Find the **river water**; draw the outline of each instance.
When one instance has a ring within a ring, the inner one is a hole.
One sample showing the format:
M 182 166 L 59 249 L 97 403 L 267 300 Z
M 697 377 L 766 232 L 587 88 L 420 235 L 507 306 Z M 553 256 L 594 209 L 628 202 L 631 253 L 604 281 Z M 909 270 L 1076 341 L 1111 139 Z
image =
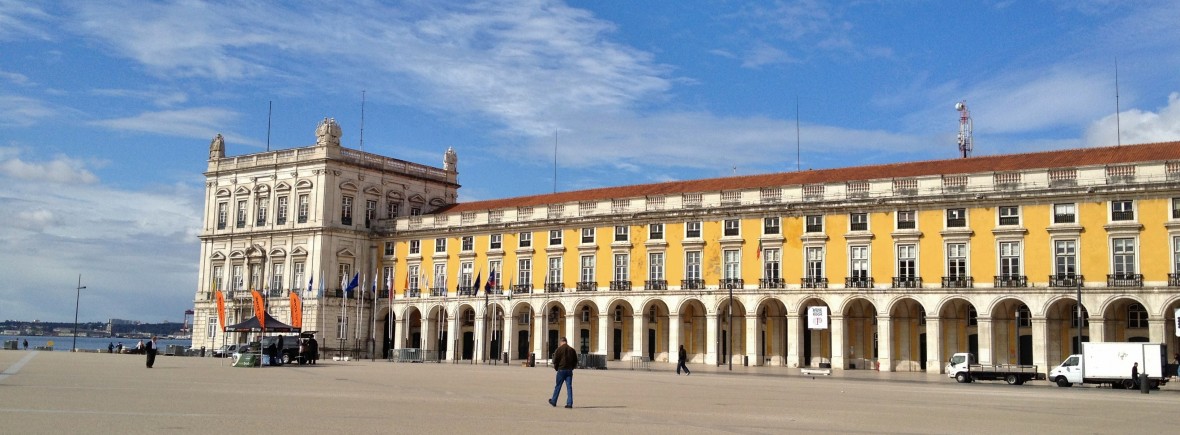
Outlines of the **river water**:
M 48 346 L 51 341 L 54 351 L 71 351 L 74 341 L 74 336 L 18 336 L 0 335 L 0 343 L 14 340 L 18 341 L 18 348 L 23 350 L 23 341 L 28 340 L 30 350 L 40 346 Z M 87 351 L 100 350 L 105 353 L 109 343 L 119 344 L 121 341 L 125 348 L 135 348 L 140 339 L 126 338 L 83 337 L 78 336 L 76 345 L 78 349 Z M 191 339 L 158 339 L 157 343 L 161 352 L 166 349 L 168 345 L 180 345 L 186 348 L 191 347 Z

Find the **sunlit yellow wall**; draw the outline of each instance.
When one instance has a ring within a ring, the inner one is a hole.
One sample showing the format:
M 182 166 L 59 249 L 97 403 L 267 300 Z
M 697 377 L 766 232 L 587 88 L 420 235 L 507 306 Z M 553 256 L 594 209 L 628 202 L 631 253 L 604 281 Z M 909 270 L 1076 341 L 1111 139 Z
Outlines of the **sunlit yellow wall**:
M 702 279 L 708 283 L 716 283 L 721 279 L 722 275 L 723 267 L 721 255 L 721 249 L 718 241 L 721 237 L 723 229 L 723 223 L 719 220 L 711 221 L 707 220 L 702 222 L 702 237 L 706 242 L 702 254 Z
M 685 223 L 681 221 L 665 222 L 665 239 L 667 242 L 667 247 L 665 251 L 665 276 L 668 282 L 669 286 L 678 286 L 685 275 L 684 248 L 683 241 L 685 237 Z
M 1079 222 L 1083 228 L 1078 245 L 1079 260 L 1081 267 L 1080 271 L 1087 281 L 1104 281 L 1110 269 L 1109 249 L 1109 241 L 1107 233 L 1103 227 L 1109 222 L 1108 217 L 1109 204 L 1105 202 L 1086 201 L 1078 203 Z M 1094 307 L 1087 307 L 1088 310 Z
M 763 278 L 763 272 L 761 268 L 762 260 L 758 252 L 759 242 L 762 232 L 762 219 L 760 218 L 741 219 L 740 224 L 740 233 L 745 242 L 741 247 L 741 268 L 740 277 L 744 279 L 746 285 L 757 285 L 759 279 Z
M 984 283 L 990 282 L 996 274 L 997 266 L 997 249 L 995 237 L 992 231 L 996 227 L 997 213 L 995 206 L 990 205 L 986 207 L 974 208 L 967 208 L 969 228 L 974 232 L 970 241 L 969 264 L 970 268 L 969 275 L 974 277 L 977 282 Z
M 802 233 L 802 227 L 800 218 L 784 216 L 780 218 L 780 223 L 784 237 L 782 253 L 783 276 L 788 284 L 800 284 L 800 280 L 804 273 L 805 261 L 802 241 L 800 237 Z
M 896 250 L 892 236 L 895 226 L 894 220 L 896 215 L 892 212 L 871 212 L 869 216 L 869 230 L 874 236 L 871 242 L 869 251 L 870 259 L 870 275 L 873 279 L 875 285 L 890 284 L 896 273 Z M 847 215 L 844 215 L 845 223 L 842 228 L 846 231 L 848 227 L 847 221 Z M 847 255 L 843 258 L 846 263 L 850 260 Z
M 1140 271 L 1144 276 L 1144 280 L 1157 281 L 1166 281 L 1168 272 L 1171 272 L 1170 259 L 1170 245 L 1167 228 L 1163 225 L 1170 216 L 1170 207 L 1169 200 L 1165 198 L 1136 201 L 1136 220 L 1143 225 L 1143 230 L 1139 238 L 1139 257 Z
M 945 273 L 945 247 L 940 233 L 944 226 L 945 210 L 940 208 L 935 210 L 918 210 L 917 215 L 917 222 L 918 228 L 923 234 L 918 243 L 919 269 L 918 273 L 924 285 L 941 283 L 941 278 Z
M 1052 204 L 1037 204 L 1035 205 L 1026 205 L 1021 207 L 1022 223 L 1027 230 L 1022 247 L 1024 251 L 1022 261 L 1022 273 L 1027 276 L 1030 283 L 1047 281 L 1049 276 L 1054 273 L 1051 258 L 1052 245 L 1046 228 L 1050 225 L 1052 218 Z

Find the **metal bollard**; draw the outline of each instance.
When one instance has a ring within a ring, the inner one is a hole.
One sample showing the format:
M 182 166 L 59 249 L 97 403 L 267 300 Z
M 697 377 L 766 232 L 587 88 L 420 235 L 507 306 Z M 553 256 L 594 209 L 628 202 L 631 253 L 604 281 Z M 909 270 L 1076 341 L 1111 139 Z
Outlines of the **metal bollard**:
M 1141 373 L 1139 376 L 1140 389 L 1142 394 L 1150 394 L 1150 381 L 1147 373 Z

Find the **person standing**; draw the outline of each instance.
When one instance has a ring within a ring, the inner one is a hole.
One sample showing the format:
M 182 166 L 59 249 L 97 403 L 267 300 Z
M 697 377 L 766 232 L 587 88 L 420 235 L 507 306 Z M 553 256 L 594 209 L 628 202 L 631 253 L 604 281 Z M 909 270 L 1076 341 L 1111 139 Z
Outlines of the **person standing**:
M 1134 362 L 1131 371 L 1131 378 L 1133 383 L 1138 387 L 1139 381 L 1139 369 L 1138 362 Z
M 29 345 L 27 339 L 24 339 L 23 342 L 23 346 L 24 350 L 27 350 Z
M 124 347 L 121 341 L 116 345 L 116 349 L 117 353 L 122 354 L 123 350 L 123 346 Z
M 577 353 L 573 348 L 569 346 L 566 337 L 561 337 L 559 341 L 560 345 L 556 350 L 553 357 L 554 367 L 556 371 L 556 383 L 551 399 L 547 400 L 551 406 L 556 407 L 562 384 L 564 383 L 566 387 L 567 399 L 565 408 L 573 408 L 573 392 L 572 388 L 573 374 L 573 370 L 577 367 L 578 359 Z
M 108 353 L 114 353 L 114 344 L 113 342 L 109 342 L 108 345 Z
M 157 352 L 157 337 L 153 336 L 150 341 L 144 344 L 144 349 L 146 356 L 146 367 L 149 368 L 153 367 Z
M 310 355 L 311 364 L 316 366 L 319 354 L 318 342 L 314 337 L 309 338 L 309 347 L 308 351 Z
M 686 363 L 686 356 L 687 358 L 686 350 L 683 345 L 680 344 L 678 354 L 678 364 L 676 370 L 678 376 L 683 368 L 686 375 L 691 375 L 691 371 L 687 368 Z

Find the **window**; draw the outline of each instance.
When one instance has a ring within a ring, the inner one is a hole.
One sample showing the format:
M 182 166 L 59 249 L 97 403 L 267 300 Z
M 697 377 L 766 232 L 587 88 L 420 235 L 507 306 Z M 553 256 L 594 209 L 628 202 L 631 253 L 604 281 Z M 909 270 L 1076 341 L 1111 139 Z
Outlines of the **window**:
M 615 226 L 615 230 L 614 241 L 619 242 L 625 242 L 629 241 L 629 226 Z
M 414 289 L 416 290 L 421 288 L 419 282 L 420 276 L 420 269 L 418 265 L 412 265 L 407 268 L 407 278 L 408 289 Z
M 246 223 L 247 213 L 247 200 L 238 200 L 237 205 L 236 228 L 244 228 Z
M 1127 308 L 1127 328 L 1148 328 L 1148 314 L 1145 308 L 1140 303 L 1130 303 Z
M 850 256 L 850 277 L 859 280 L 867 280 L 869 273 L 869 267 L 868 246 L 852 246 L 849 248 Z
M 850 231 L 868 231 L 867 213 L 851 213 L 850 216 Z
M 1020 327 L 1031 327 L 1031 312 L 1027 305 L 1022 304 L 1017 310 L 1016 315 L 1017 325 Z
M 580 282 L 591 282 L 595 281 L 595 256 L 591 255 L 585 255 L 580 257 Z
M 723 236 L 740 236 L 740 221 L 737 219 L 726 219 L 723 223 Z
M 946 209 L 946 228 L 959 228 L 966 227 L 966 212 L 964 208 Z
M 470 289 L 473 284 L 473 277 L 474 273 L 473 270 L 474 266 L 472 262 L 460 262 L 459 281 L 458 285 L 462 288 Z
M 489 240 L 490 238 L 489 245 L 489 249 L 493 250 L 497 250 L 502 249 L 502 234 L 491 234 Z
M 447 250 L 447 238 L 435 238 L 435 253 L 445 253 Z
M 434 264 L 434 277 L 433 288 L 442 290 L 445 292 L 448 287 L 447 285 L 446 264 Z
M 1134 220 L 1133 201 L 1126 200 L 1111 201 L 1111 221 L 1130 221 Z
M 614 256 L 614 281 L 620 282 L 630 281 L 628 254 L 622 253 L 616 253 Z
M 531 247 L 532 237 L 532 233 L 528 232 L 519 233 L 519 238 L 518 247 L 522 248 Z
M 897 276 L 901 279 L 911 280 L 917 277 L 916 270 L 916 245 L 897 245 Z
M 293 289 L 303 289 L 303 283 L 310 281 L 305 278 L 305 264 L 302 262 L 294 262 L 292 265 Z
M 562 283 L 562 274 L 561 257 L 550 257 L 548 260 L 549 266 L 547 279 L 547 283 L 559 284 Z
M 218 203 L 217 229 L 223 229 L 227 226 L 227 222 L 228 204 L 225 202 Z
M 237 290 L 244 289 L 243 270 L 243 266 L 239 265 L 234 265 L 232 268 L 232 285 L 231 290 Z
M 376 217 L 377 201 L 373 200 L 366 200 L 365 228 L 370 228 L 372 222 Z
M 897 211 L 897 229 L 916 229 L 916 223 L 915 212 L 911 210 L 912 211 Z
M 558 246 L 562 244 L 562 234 L 561 230 L 549 230 L 549 246 Z
M 763 234 L 768 235 L 774 235 L 781 234 L 780 217 L 767 217 L 763 219 Z
M 763 271 L 765 279 L 777 282 L 782 278 L 781 271 L 781 258 L 779 249 L 765 249 L 762 251 L 763 261 Z
M 417 206 L 412 206 L 410 209 L 410 216 L 419 216 L 423 213 L 421 207 Z
M 502 279 L 502 268 L 500 260 L 489 260 L 488 265 L 488 277 L 485 283 L 491 285 L 493 290 L 498 290 L 503 284 Z
M 967 255 L 966 244 L 960 243 L 952 243 L 946 245 L 947 261 L 947 277 L 951 279 L 961 279 L 967 277 Z
M 649 279 L 654 281 L 663 280 L 665 279 L 664 263 L 664 253 L 660 252 L 656 252 L 654 253 L 649 253 Z
M 341 282 L 341 289 L 343 289 L 345 285 L 351 277 L 351 265 L 346 263 L 338 264 L 338 273 L 337 282 Z
M 1062 224 L 1075 223 L 1077 222 L 1076 209 L 1076 205 L 1072 203 L 1066 204 L 1054 204 L 1053 208 L 1054 212 L 1053 221 L 1054 224 Z
M 819 247 L 808 247 L 806 250 L 806 260 L 805 273 L 807 278 L 814 279 L 824 277 L 824 257 L 823 248 Z
M 256 226 L 262 226 L 266 225 L 267 220 L 268 204 L 268 198 L 264 197 L 256 198 Z
M 1020 225 L 1019 207 L 1015 206 L 1001 206 L 999 209 L 999 225 Z
M 1054 260 L 1055 274 L 1060 278 L 1073 278 L 1077 272 L 1076 240 L 1056 240 L 1054 243 Z
M 1113 274 L 1117 277 L 1128 277 L 1136 273 L 1135 260 L 1135 240 L 1132 238 L 1118 238 L 1112 240 L 1113 248 L 1113 263 L 1112 268 Z
M 400 209 L 400 205 L 397 201 L 393 200 L 388 200 L 387 205 L 387 218 L 390 219 L 396 218 L 399 214 Z
M 309 198 L 307 194 L 302 194 L 298 196 L 297 223 L 305 223 L 308 221 L 309 209 Z
M 823 215 L 809 215 L 805 217 L 805 232 L 810 233 L 816 233 L 823 232 Z
M 337 319 L 338 330 L 337 333 L 337 339 L 347 339 L 347 331 L 349 330 L 347 318 L 342 316 L 338 316 Z
M 214 266 L 212 270 L 212 274 L 211 279 L 214 290 L 215 289 L 224 291 L 225 289 L 223 286 L 222 280 L 223 270 L 222 266 Z
M 384 254 L 382 255 L 389 256 L 393 256 L 394 254 L 394 249 L 395 245 L 393 241 L 388 241 L 384 243 Z
M 272 290 L 280 290 L 284 288 L 283 283 L 283 278 L 284 266 L 282 263 L 272 264 L 272 271 L 270 287 L 268 287 Z
M 1171 219 L 1180 219 L 1180 198 L 1172 198 L 1172 204 Z
M 416 255 L 421 253 L 420 247 L 422 242 L 419 240 L 409 240 L 409 255 Z
M 701 238 L 701 231 L 702 223 L 699 221 L 690 221 L 692 222 L 687 222 L 685 226 L 686 230 L 685 234 L 686 238 Z
M 518 259 L 518 274 L 517 281 L 518 285 L 526 286 L 527 289 L 531 284 L 531 266 L 532 262 L 531 259 Z
M 285 225 L 287 221 L 289 204 L 289 197 L 285 196 L 281 196 L 277 198 L 276 223 L 278 225 Z
M 649 239 L 654 240 L 660 240 L 664 239 L 664 223 L 654 223 L 649 225 Z
M 1071 321 L 1071 328 L 1077 328 L 1079 324 L 1079 317 L 1078 308 L 1076 304 L 1070 309 Z M 1081 310 L 1082 327 L 1089 327 L 1088 316 L 1088 310 L 1083 306 Z
M 1180 236 L 1174 236 L 1173 239 L 1173 272 L 1180 275 Z
M 741 275 L 740 250 L 726 250 L 723 252 L 724 262 L 724 274 L 723 279 L 730 280 L 740 279 Z
M 685 251 L 685 280 L 701 280 L 701 251 Z
M 463 236 L 461 239 L 461 251 L 468 252 L 473 251 L 474 247 L 474 236 Z
M 262 282 L 263 276 L 262 265 L 258 264 L 250 265 L 249 272 L 250 273 L 249 280 L 249 290 L 262 290 L 263 280 Z
M 341 204 L 341 217 L 343 225 L 352 225 L 353 208 L 353 196 L 343 196 Z
M 215 337 L 217 330 L 217 317 L 208 317 L 206 325 L 207 325 L 207 332 L 206 337 L 211 339 Z
M 595 232 L 594 228 L 581 228 L 581 243 L 586 244 L 593 244 L 595 237 Z
M 1004 280 L 1017 278 L 1021 275 L 1020 260 L 1020 242 L 1011 241 L 1013 242 L 1000 242 L 999 246 L 1000 256 L 1000 273 Z

